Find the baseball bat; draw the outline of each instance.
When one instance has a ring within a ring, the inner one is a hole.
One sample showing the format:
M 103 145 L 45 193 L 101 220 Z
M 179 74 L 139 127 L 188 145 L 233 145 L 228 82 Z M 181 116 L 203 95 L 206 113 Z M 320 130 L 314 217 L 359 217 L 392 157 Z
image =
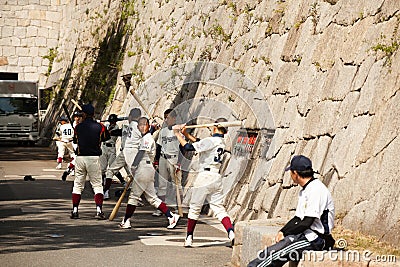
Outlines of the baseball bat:
M 192 128 L 201 128 L 217 126 L 224 127 L 232 127 L 239 126 L 244 127 L 244 121 L 234 121 L 232 122 L 224 122 L 212 123 L 195 125 L 191 125 L 185 126 L 187 129 Z M 175 129 L 179 129 L 183 126 L 181 125 L 176 125 L 171 128 Z
M 153 117 L 144 104 L 136 94 L 134 90 L 135 89 L 132 89 L 128 92 L 130 92 L 137 102 L 141 107 L 144 111 L 149 117 L 149 118 L 152 122 L 154 118 Z
M 82 110 L 81 106 L 78 104 L 78 102 L 73 99 L 71 99 L 71 102 L 80 110 Z
M 118 121 L 128 120 L 128 117 L 118 117 L 117 120 Z M 100 122 L 106 122 L 110 121 L 107 119 L 105 120 L 100 120 Z
M 116 216 L 123 200 L 125 196 L 127 191 L 131 184 L 133 180 L 133 176 L 128 174 L 129 180 L 124 189 L 121 195 L 112 211 L 109 217 L 109 221 L 112 221 Z
M 62 106 L 63 109 L 66 114 L 67 117 L 71 125 L 73 125 L 73 121 L 72 120 L 69 112 L 66 105 L 63 103 Z
M 174 176 L 175 180 L 176 192 L 177 201 L 178 211 L 179 216 L 183 216 L 182 204 L 180 192 L 180 188 L 181 186 L 179 181 L 181 180 L 178 178 L 178 174 L 175 172 Z

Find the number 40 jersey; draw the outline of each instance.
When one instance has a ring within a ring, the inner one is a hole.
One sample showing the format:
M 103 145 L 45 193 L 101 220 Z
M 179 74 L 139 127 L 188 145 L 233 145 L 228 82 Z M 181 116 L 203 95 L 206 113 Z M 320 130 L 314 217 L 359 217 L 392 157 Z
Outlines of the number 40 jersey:
M 61 137 L 61 141 L 64 142 L 71 142 L 73 139 L 74 134 L 74 130 L 70 123 L 67 123 L 60 126 Z

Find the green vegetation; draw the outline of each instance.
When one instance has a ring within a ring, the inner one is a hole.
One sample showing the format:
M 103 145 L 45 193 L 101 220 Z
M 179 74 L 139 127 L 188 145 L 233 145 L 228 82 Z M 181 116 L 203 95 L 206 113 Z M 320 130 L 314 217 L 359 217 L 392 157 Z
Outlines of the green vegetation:
M 141 82 L 145 81 L 144 74 L 141 66 L 137 64 L 135 64 L 133 68 L 130 69 L 133 77 L 134 77 L 134 80 L 138 86 Z
M 128 19 L 128 18 L 133 16 L 136 15 L 135 6 L 134 7 L 135 1 L 133 0 L 128 0 L 130 1 L 123 2 L 123 10 L 121 14 L 121 19 L 124 20 Z
M 381 52 L 384 54 L 385 60 L 386 58 L 385 64 L 391 66 L 392 60 L 392 55 L 399 49 L 400 45 L 400 37 L 398 36 L 398 32 L 400 24 L 400 16 L 397 16 L 397 25 L 394 27 L 393 34 L 390 40 L 385 40 L 387 39 L 385 35 L 381 34 L 380 39 L 382 40 L 375 45 L 371 47 L 371 51 L 372 50 L 376 52 Z
M 109 23 L 105 20 L 104 24 L 109 25 L 106 30 L 104 26 L 104 35 L 102 29 L 97 36 L 103 36 L 103 39 L 99 41 L 98 51 L 94 57 L 88 55 L 88 58 L 78 65 L 78 71 L 80 74 L 73 83 L 72 90 L 69 94 L 72 98 L 78 92 L 73 89 L 78 89 L 82 90 L 81 101 L 85 103 L 93 103 L 99 109 L 104 108 L 106 105 L 111 103 L 117 85 L 118 75 L 122 68 L 123 59 L 128 45 L 129 35 L 133 32 L 132 24 L 128 23 L 128 19 L 136 14 L 134 6 L 135 1 L 129 0 L 121 3 L 122 8 L 121 15 L 118 21 Z M 132 56 L 132 51 L 127 55 Z M 86 78 L 86 83 L 82 80 Z M 87 77 L 85 74 L 88 72 Z
M 379 43 L 371 48 L 374 52 L 381 51 L 386 55 L 384 56 L 389 57 L 391 56 L 397 51 L 400 46 L 400 43 L 396 41 L 392 41 L 391 43 L 387 45 L 382 43 Z
M 52 70 L 53 64 L 54 61 L 57 56 L 58 53 L 57 48 L 50 48 L 47 55 L 46 55 L 41 58 L 48 59 L 49 61 L 49 63 L 47 73 L 44 75 L 49 76 Z
M 300 65 L 302 58 L 300 55 L 296 55 L 294 58 L 294 61 L 297 62 L 298 65 Z
M 132 57 L 136 55 L 136 52 L 132 51 L 128 51 L 127 54 L 128 57 Z
M 387 243 L 381 241 L 376 237 L 371 236 L 357 232 L 352 231 L 344 228 L 339 222 L 333 230 L 333 237 L 337 240 L 342 238 L 346 240 L 347 245 L 346 250 L 366 251 L 367 250 L 373 253 L 373 255 L 393 255 L 399 257 L 400 255 L 400 249 L 393 246 Z
M 217 24 L 214 24 L 209 31 L 209 33 L 213 38 L 219 38 L 223 41 L 226 42 L 230 41 L 231 37 L 231 35 L 226 33 L 225 32 L 221 25 Z

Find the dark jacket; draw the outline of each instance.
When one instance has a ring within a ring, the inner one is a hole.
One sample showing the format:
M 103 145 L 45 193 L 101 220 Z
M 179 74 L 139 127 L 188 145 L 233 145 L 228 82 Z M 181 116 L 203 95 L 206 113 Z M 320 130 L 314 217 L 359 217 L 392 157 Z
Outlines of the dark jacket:
M 101 156 L 101 143 L 111 138 L 109 133 L 104 125 L 93 120 L 93 118 L 86 118 L 83 122 L 78 124 L 75 129 L 75 137 L 74 139 L 78 145 L 77 154 L 79 156 Z

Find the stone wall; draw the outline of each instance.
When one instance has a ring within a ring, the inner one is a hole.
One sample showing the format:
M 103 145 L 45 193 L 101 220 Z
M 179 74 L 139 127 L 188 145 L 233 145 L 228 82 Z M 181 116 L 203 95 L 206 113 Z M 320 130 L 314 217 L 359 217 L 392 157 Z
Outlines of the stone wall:
M 49 52 L 51 48 L 56 49 L 58 45 L 58 41 L 60 37 L 60 26 L 62 15 L 62 6 L 65 1 L 57 0 L 2 0 L 0 3 L 2 10 L 0 20 L 1 29 L 0 34 L 0 71 L 19 73 L 19 80 L 39 81 L 39 86 L 44 86 L 46 81 L 46 74 L 48 71 L 49 59 L 44 58 Z
M 133 97 L 129 94 L 121 76 L 132 73 L 132 87 L 153 116 L 161 116 L 164 109 L 179 106 L 191 116 L 213 117 L 219 115 L 218 103 L 227 108 L 225 115 L 232 119 L 246 119 L 246 128 L 256 130 L 269 130 L 274 132 L 272 140 L 260 137 L 251 153 L 245 157 L 233 155 L 226 169 L 224 181 L 228 211 L 236 221 L 269 218 L 285 219 L 293 215 L 298 187 L 293 185 L 284 170 L 293 155 L 301 153 L 310 156 L 320 177 L 333 193 L 336 204 L 336 215 L 348 228 L 377 236 L 398 245 L 400 234 L 400 216 L 398 178 L 400 115 L 399 102 L 400 74 L 399 31 L 400 2 L 396 0 L 285 0 L 214 1 L 152 0 L 148 1 L 124 1 L 130 12 L 123 12 L 119 1 L 92 3 L 79 1 L 78 7 L 70 3 L 63 6 L 62 26 L 59 33 L 58 49 L 60 56 L 53 67 L 53 71 L 60 70 L 61 88 L 66 88 L 65 97 L 79 99 L 85 90 L 86 82 L 98 59 L 100 42 L 110 37 L 107 30 L 124 16 L 128 16 L 123 60 L 118 73 L 113 101 L 104 112 L 104 117 L 110 112 L 126 115 L 130 108 L 138 105 Z M 230 146 L 234 148 L 235 128 L 231 134 Z M 205 99 L 208 105 L 201 106 Z M 194 97 L 199 101 L 188 101 Z
M 145 4 L 139 2 L 135 4 L 137 16 L 131 20 L 135 26 L 122 69 L 122 73 L 133 73 L 132 83 L 140 96 L 144 90 L 143 82 L 164 71 L 182 63 L 203 60 L 215 62 L 231 67 L 251 80 L 272 113 L 275 133 L 267 155 L 255 151 L 237 183 L 225 183 L 233 186 L 227 196 L 227 207 L 236 221 L 265 218 L 287 218 L 292 216 L 296 203 L 298 187 L 292 185 L 289 176 L 284 170 L 292 155 L 302 153 L 311 157 L 319 176 L 332 191 L 336 202 L 336 214 L 345 226 L 354 230 L 376 235 L 383 240 L 398 244 L 400 211 L 396 204 L 399 197 L 397 167 L 394 163 L 400 161 L 398 153 L 400 125 L 399 120 L 399 15 L 400 1 L 305 1 L 151 1 Z M 196 88 L 195 96 L 199 98 L 213 98 L 231 107 L 231 114 L 238 113 L 240 120 L 244 118 L 254 103 L 247 106 L 241 100 L 230 106 L 232 98 L 209 93 L 222 90 L 201 85 Z M 142 100 L 154 114 L 161 115 L 162 109 L 179 104 L 173 96 L 157 98 L 146 97 L 144 93 Z M 137 105 L 131 95 L 126 98 L 126 88 L 121 84 L 121 90 L 116 99 L 125 99 L 122 109 L 111 107 L 111 111 L 126 114 L 130 108 Z M 239 169 L 244 161 L 232 158 L 226 170 Z M 250 111 L 256 115 L 266 111 L 259 106 Z M 177 83 L 176 95 L 184 94 L 182 85 Z M 224 179 L 236 179 L 238 176 L 229 175 Z

